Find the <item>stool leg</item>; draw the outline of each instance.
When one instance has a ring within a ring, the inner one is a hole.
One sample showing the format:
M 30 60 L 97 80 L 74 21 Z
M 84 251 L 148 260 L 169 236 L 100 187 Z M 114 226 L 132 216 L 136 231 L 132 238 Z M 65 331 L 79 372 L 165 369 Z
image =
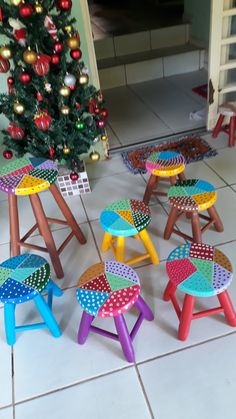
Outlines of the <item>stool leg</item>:
M 55 184 L 52 184 L 49 189 L 57 203 L 69 226 L 70 226 L 74 234 L 78 240 L 81 244 L 85 244 L 86 243 L 86 239 L 84 235 L 78 225 L 70 209 L 62 196 L 60 192 Z
M 193 211 L 191 219 L 192 227 L 193 241 L 196 243 L 202 243 L 202 236 L 200 224 L 199 216 L 197 211 Z
M 170 176 L 169 178 L 171 186 L 174 186 L 175 185 L 177 180 L 176 177 L 177 176 Z
M 16 256 L 20 254 L 20 248 L 19 241 L 20 243 L 19 222 L 18 209 L 17 202 L 17 198 L 16 196 L 12 194 L 8 194 L 9 213 L 10 229 L 10 236 L 11 252 L 11 256 Z
M 148 253 L 153 264 L 158 264 L 160 263 L 158 255 L 154 246 L 148 234 L 146 229 L 143 230 L 138 233 Z
M 117 332 L 123 351 L 124 354 L 128 362 L 135 362 L 135 356 L 131 338 L 130 337 L 126 323 L 122 314 L 114 317 L 114 320 Z
M 181 181 L 181 182 L 185 180 L 186 180 L 186 177 L 183 171 L 182 173 L 178 174 L 179 181 Z
M 52 312 L 42 296 L 39 293 L 34 299 L 34 301 L 39 311 L 47 326 L 51 332 L 54 337 L 60 337 L 61 335 L 61 331 L 52 313 Z
M 115 256 L 117 261 L 120 262 L 124 262 L 125 246 L 125 237 L 121 236 L 118 236 L 117 238 L 116 247 Z
M 214 224 L 216 231 L 221 232 L 225 231 L 224 230 L 224 227 L 222 222 L 215 207 L 216 206 L 213 206 L 207 209 L 208 213 L 211 219 L 214 220 Z
M 164 232 L 164 239 L 167 240 L 169 239 L 173 231 L 174 226 L 177 219 L 178 213 L 178 209 L 174 207 L 172 207 L 168 217 L 167 223 Z
M 220 116 L 219 116 L 215 127 L 212 134 L 212 137 L 215 138 L 217 137 L 221 129 L 224 119 L 224 115 L 220 114 Z
M 158 182 L 158 177 L 152 174 L 151 175 L 147 184 L 143 198 L 143 202 L 147 205 L 148 205 L 153 191 L 157 186 Z
M 51 258 L 52 263 L 55 270 L 55 272 L 58 278 L 62 278 L 64 275 L 62 267 L 60 260 L 50 228 L 42 206 L 42 204 L 38 195 L 39 194 L 29 195 L 33 210 L 37 223 L 39 226 L 41 232 L 42 232 L 45 243 Z
M 88 313 L 84 311 L 83 312 L 79 328 L 78 333 L 77 339 L 79 344 L 84 344 L 88 336 L 89 330 L 91 325 L 94 318 L 94 316 L 93 316 Z
M 178 333 L 178 338 L 181 340 L 186 340 L 186 339 L 188 335 L 192 318 L 193 310 L 194 309 L 195 297 L 194 297 L 190 295 L 186 294 L 184 300 L 183 306 L 180 318 L 180 323 Z
M 106 232 L 105 232 L 103 238 L 101 248 L 102 252 L 105 252 L 110 248 L 112 239 L 112 235 L 110 233 Z
M 231 118 L 230 116 L 229 132 L 229 147 L 233 147 L 234 146 L 235 138 L 235 116 L 232 116 Z
M 15 305 L 10 303 L 6 303 L 5 305 L 4 303 L 4 317 L 5 329 L 7 344 L 13 346 L 16 341 L 15 319 Z
M 177 287 L 170 281 L 169 281 L 165 289 L 163 296 L 163 300 L 165 301 L 169 301 L 171 297 L 171 295 L 175 293 Z
M 135 306 L 143 315 L 146 320 L 151 321 L 155 318 L 154 317 L 153 313 L 149 307 L 146 303 L 141 296 L 139 296 L 137 302 L 136 300 Z
M 232 326 L 236 326 L 236 314 L 231 300 L 227 291 L 225 291 L 217 295 L 219 301 L 224 311 L 225 316 L 228 323 Z

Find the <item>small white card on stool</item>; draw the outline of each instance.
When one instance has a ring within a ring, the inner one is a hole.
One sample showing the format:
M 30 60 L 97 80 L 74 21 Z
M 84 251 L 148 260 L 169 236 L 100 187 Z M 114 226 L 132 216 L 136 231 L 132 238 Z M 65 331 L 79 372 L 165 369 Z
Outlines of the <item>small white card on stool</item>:
M 84 163 L 78 172 L 79 178 L 75 181 L 70 180 L 70 175 L 71 171 L 64 167 L 60 167 L 59 170 L 59 174 L 57 179 L 60 190 L 63 197 L 73 196 L 87 193 L 91 192 L 88 176 L 85 167 Z

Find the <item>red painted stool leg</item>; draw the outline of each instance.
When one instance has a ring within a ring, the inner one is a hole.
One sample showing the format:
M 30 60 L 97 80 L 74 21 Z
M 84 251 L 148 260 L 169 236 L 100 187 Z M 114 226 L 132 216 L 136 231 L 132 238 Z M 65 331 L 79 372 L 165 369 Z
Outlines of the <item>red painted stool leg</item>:
M 173 231 L 175 223 L 178 217 L 178 209 L 174 207 L 172 207 L 168 217 L 167 223 L 164 232 L 164 239 L 167 240 L 169 239 Z
M 20 243 L 19 222 L 18 210 L 17 201 L 17 196 L 16 196 L 12 194 L 8 194 L 9 213 L 10 229 L 10 242 L 11 256 L 16 256 L 20 254 L 20 248 L 19 241 Z
M 158 176 L 151 174 L 151 175 L 147 184 L 143 198 L 143 202 L 146 204 L 144 205 L 148 205 L 152 194 L 155 189 L 157 188 L 158 180 L 159 180 Z
M 190 295 L 186 294 L 184 300 L 183 306 L 180 318 L 180 321 L 178 333 L 178 338 L 181 340 L 186 340 L 186 339 L 188 335 L 192 318 L 195 300 L 195 297 Z
M 218 119 L 215 127 L 212 134 L 212 137 L 215 138 L 217 137 L 221 129 L 223 121 L 224 121 L 224 115 L 220 114 L 219 118 Z
M 175 293 L 177 287 L 170 281 L 169 281 L 165 289 L 163 296 L 163 300 L 165 301 L 169 301 L 171 297 L 171 295 Z
M 217 296 L 222 307 L 224 311 L 225 316 L 229 325 L 234 326 L 236 326 L 236 314 L 231 300 L 227 291 L 225 291 L 221 293 L 217 295 Z
M 182 174 L 181 172 L 178 176 L 180 182 L 181 180 L 181 182 L 185 180 L 186 180 L 186 177 L 183 171 Z
M 214 222 L 214 224 L 216 231 L 221 232 L 225 231 L 224 230 L 224 227 L 222 222 L 216 209 L 214 205 L 211 207 L 207 209 L 209 210 L 207 210 L 210 217 Z
M 170 176 L 169 178 L 171 186 L 174 186 L 175 185 L 177 181 L 176 176 Z
M 192 220 L 191 218 L 192 226 L 193 242 L 198 243 L 202 243 L 202 236 L 199 217 L 197 210 L 192 213 Z
M 229 132 L 229 147 L 233 147 L 234 146 L 235 138 L 235 116 L 232 116 L 231 118 L 230 116 Z

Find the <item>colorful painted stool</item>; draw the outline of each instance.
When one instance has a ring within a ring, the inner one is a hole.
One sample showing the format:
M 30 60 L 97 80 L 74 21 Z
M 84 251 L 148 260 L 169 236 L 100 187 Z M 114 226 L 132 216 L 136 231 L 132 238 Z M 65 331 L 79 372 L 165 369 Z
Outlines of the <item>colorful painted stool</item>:
M 211 136 L 216 139 L 220 131 L 223 131 L 229 134 L 229 141 L 228 146 L 232 148 L 235 144 L 235 140 L 236 118 L 236 103 L 232 102 L 227 102 L 229 103 L 223 103 L 223 104 L 219 106 L 219 116 L 215 127 Z M 223 127 L 222 126 L 225 118 L 229 118 L 229 124 Z
M 173 232 L 188 240 L 200 243 L 202 242 L 202 234 L 213 225 L 218 232 L 223 232 L 223 224 L 215 208 L 214 204 L 217 198 L 217 194 L 213 185 L 203 180 L 192 179 L 179 182 L 170 188 L 168 194 L 168 200 L 171 206 L 171 209 L 165 229 L 164 234 L 164 239 L 169 239 L 172 233 Z M 175 223 L 182 214 L 186 214 L 187 218 L 191 218 L 192 230 L 192 237 L 174 228 Z M 208 222 L 203 228 L 201 228 L 199 217 Z M 209 217 L 199 213 L 206 210 L 208 211 Z
M 149 157 L 146 162 L 146 166 L 147 172 L 152 173 L 147 184 L 143 199 L 143 202 L 148 205 L 152 194 L 157 195 L 166 196 L 167 194 L 163 192 L 158 192 L 157 188 L 160 178 L 169 178 L 170 184 L 173 185 L 177 182 L 177 175 L 180 181 L 185 180 L 184 172 L 186 163 L 184 157 L 180 153 L 171 151 L 163 151 L 159 152 L 153 152 Z
M 20 247 L 24 247 L 36 249 L 40 251 L 48 252 L 51 258 L 57 277 L 61 279 L 64 275 L 59 256 L 61 252 L 74 235 L 75 235 L 82 245 L 87 242 L 75 219 L 71 211 L 55 185 L 58 173 L 57 167 L 54 162 L 40 158 L 33 158 L 21 158 L 6 165 L 0 169 L 0 190 L 6 192 L 8 195 L 10 226 L 10 232 L 11 252 L 12 256 L 20 255 Z M 29 195 L 30 200 L 36 221 L 36 224 L 25 234 L 23 238 L 20 238 L 19 227 L 19 220 L 17 202 L 17 195 Z M 46 217 L 41 201 L 37 193 L 49 189 L 66 220 L 60 220 L 53 218 Z M 72 231 L 66 239 L 57 250 L 48 222 L 64 225 L 71 227 Z M 37 228 L 45 241 L 46 247 L 43 247 L 31 244 L 25 242 Z
M 9 259 L 0 264 L 0 300 L 4 305 L 4 313 L 6 337 L 8 345 L 13 345 L 16 340 L 16 332 L 20 331 L 36 329 L 48 327 L 54 337 L 59 337 L 61 333 L 60 329 L 51 311 L 52 305 L 53 294 L 57 296 L 61 296 L 62 292 L 58 286 L 50 279 L 50 267 L 47 261 L 43 258 L 34 254 L 23 254 Z M 16 305 L 26 302 L 33 299 L 44 321 L 40 323 L 18 326 L 15 323 L 15 309 Z M 48 292 L 48 301 L 47 304 L 41 294 L 44 290 Z
M 151 220 L 150 211 L 148 207 L 141 201 L 130 199 L 122 199 L 114 202 L 106 207 L 102 212 L 100 216 L 100 222 L 102 227 L 105 231 L 101 249 L 104 252 L 110 248 L 113 250 L 116 260 L 120 262 L 124 262 L 128 264 L 132 264 L 148 258 L 150 258 L 153 264 L 158 264 L 159 260 L 158 256 L 146 229 Z M 134 236 L 141 239 L 147 252 L 127 261 L 124 260 L 125 254 L 125 237 Z
M 82 345 L 86 341 L 89 331 L 92 331 L 106 337 L 119 341 L 122 347 L 126 359 L 130 362 L 135 362 L 135 356 L 132 342 L 138 331 L 144 319 L 151 321 L 154 317 L 152 312 L 140 295 L 141 288 L 138 276 L 134 270 L 127 265 L 119 262 L 112 261 L 108 261 L 103 263 L 99 263 L 92 266 L 84 272 L 79 281 L 77 291 L 77 299 L 84 311 L 83 312 L 78 333 L 78 343 Z M 113 317 L 117 333 L 112 333 L 91 324 L 95 317 Z M 123 314 L 131 309 L 133 306 L 140 312 L 139 316 L 130 334 L 127 327 Z
M 189 332 L 191 320 L 221 312 L 224 312 L 227 322 L 232 326 L 236 326 L 236 314 L 229 296 L 226 290 L 230 284 L 233 276 L 231 263 L 227 257 L 218 249 L 208 245 L 193 243 L 180 246 L 173 250 L 167 259 L 166 268 L 170 280 L 164 292 L 164 301 L 171 300 L 177 315 L 180 321 L 178 334 L 179 340 L 185 340 Z M 210 297 L 217 296 L 220 304 L 220 307 L 210 309 L 199 312 L 193 314 L 195 297 Z M 182 310 L 181 310 L 175 295 L 176 289 L 186 294 L 184 300 Z

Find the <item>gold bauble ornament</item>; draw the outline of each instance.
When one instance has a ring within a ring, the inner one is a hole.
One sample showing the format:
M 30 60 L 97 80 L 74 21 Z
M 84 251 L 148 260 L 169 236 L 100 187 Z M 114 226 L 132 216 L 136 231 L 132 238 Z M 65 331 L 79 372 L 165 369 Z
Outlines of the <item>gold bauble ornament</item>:
M 67 44 L 70 49 L 75 49 L 79 48 L 80 45 L 79 38 L 75 36 L 70 36 L 67 41 Z
M 19 6 L 19 4 L 23 1 L 21 0 L 11 0 L 11 5 L 18 6 Z
M 79 80 L 79 84 L 84 85 L 88 84 L 89 80 L 89 76 L 87 74 L 83 73 L 79 76 L 78 82 Z
M 100 158 L 100 154 L 96 151 L 92 151 L 94 152 L 91 152 L 89 156 L 92 161 L 95 162 L 99 160 Z
M 60 88 L 59 92 L 60 94 L 60 95 L 65 97 L 70 95 L 70 88 L 64 85 Z
M 63 149 L 63 153 L 66 155 L 70 153 L 70 148 L 68 146 L 64 146 Z
M 30 49 L 32 48 L 28 47 L 29 48 L 25 51 L 24 51 L 23 55 L 23 59 L 25 63 L 30 64 L 34 64 L 36 62 L 37 58 L 37 53 L 34 51 Z
M 104 133 L 101 137 L 101 140 L 105 142 L 106 140 L 107 142 L 107 137 Z
M 70 111 L 70 110 L 69 106 L 65 105 L 64 104 L 61 108 L 61 110 L 60 110 L 63 115 L 68 115 Z
M 37 1 L 36 2 L 34 8 L 34 9 L 37 14 L 41 14 L 43 12 L 43 8 L 41 4 Z
M 72 25 L 67 25 L 64 27 L 64 31 L 68 33 L 69 35 L 71 33 L 73 28 Z
M 25 109 L 24 105 L 22 104 L 17 100 L 13 105 L 13 109 L 15 113 L 20 115 L 24 113 Z
M 12 55 L 12 51 L 10 47 L 6 46 L 2 46 L 0 49 L 0 53 L 1 57 L 2 57 L 8 60 L 9 59 L 11 59 L 13 54 Z

